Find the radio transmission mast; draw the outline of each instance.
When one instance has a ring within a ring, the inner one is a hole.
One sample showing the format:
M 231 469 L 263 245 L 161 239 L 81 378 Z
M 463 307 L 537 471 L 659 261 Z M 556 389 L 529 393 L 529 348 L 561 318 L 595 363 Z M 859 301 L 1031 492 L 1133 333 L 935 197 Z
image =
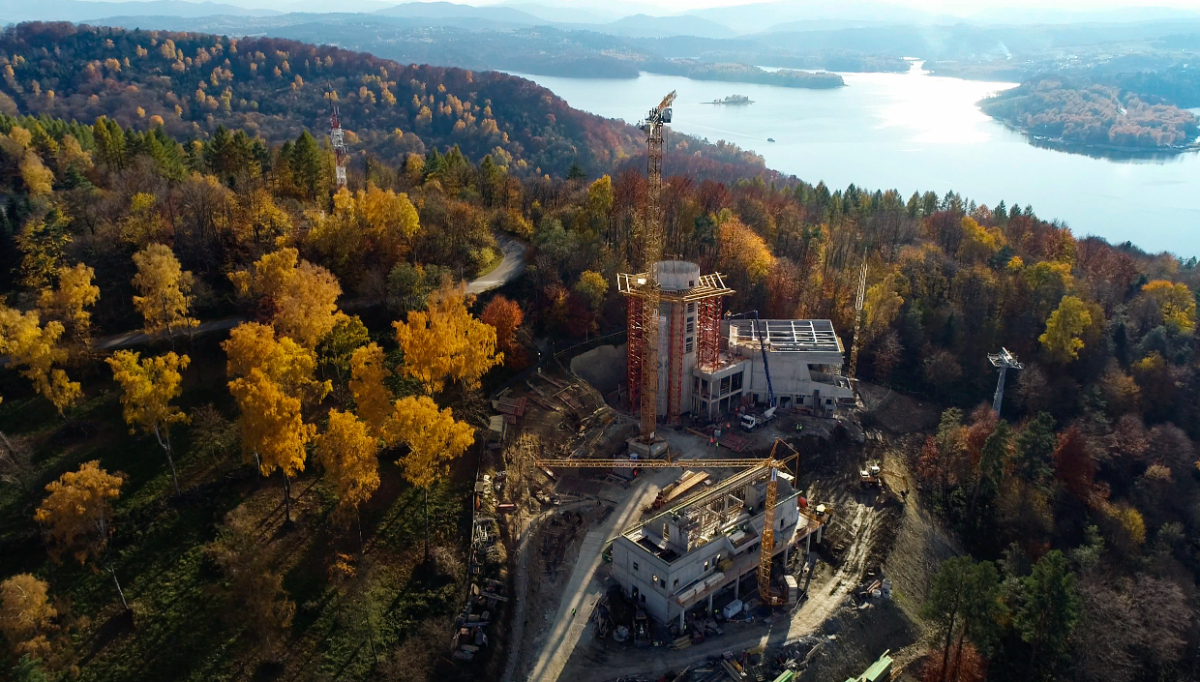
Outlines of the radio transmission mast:
M 338 106 L 330 97 L 331 105 L 330 128 L 330 138 L 335 157 L 335 177 L 336 189 L 346 188 L 347 184 L 346 162 L 347 154 L 344 139 L 344 133 L 340 124 Z

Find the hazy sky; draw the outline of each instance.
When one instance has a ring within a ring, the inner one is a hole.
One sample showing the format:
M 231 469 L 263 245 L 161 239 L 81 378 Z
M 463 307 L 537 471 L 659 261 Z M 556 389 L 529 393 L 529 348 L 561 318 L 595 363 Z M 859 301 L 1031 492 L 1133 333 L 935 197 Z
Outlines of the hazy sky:
M 1200 0 L 849 0 L 853 2 L 911 7 L 917 10 L 934 14 L 952 14 L 963 17 L 991 8 L 1021 7 L 1030 10 L 1102 11 L 1144 7 L 1167 7 L 1200 11 Z M 526 4 L 539 4 L 560 7 L 603 7 L 610 4 L 611 10 L 622 13 L 636 5 L 652 6 L 657 9 L 648 13 L 665 14 L 714 7 L 749 4 L 773 0 L 620 0 L 608 4 L 603 0 L 447 0 L 467 5 Z M 225 4 L 274 10 L 295 11 L 306 4 L 301 0 L 208 0 Z M 379 7 L 401 4 L 404 0 L 377 0 Z M 821 6 L 821 0 L 797 0 L 799 4 Z M 372 5 L 375 0 L 352 1 L 346 5 Z M 826 0 L 823 5 L 837 7 L 842 0 Z M 337 2 L 325 1 L 317 4 L 337 7 Z M 346 8 L 350 11 L 361 11 L 361 7 Z M 330 11 L 323 7 L 319 11 Z
M 1200 10 L 1200 0 L 864 0 L 870 2 L 911 7 L 932 13 L 967 15 L 989 8 L 1002 7 L 1013 7 L 1083 11 L 1145 7 L 1163 7 Z M 690 9 L 756 3 L 765 0 L 633 0 L 635 4 L 652 5 L 667 11 L 683 12 Z M 303 3 L 298 0 L 213 0 L 211 1 L 250 7 L 284 9 L 293 9 Z M 584 6 L 602 4 L 592 0 L 510 0 L 509 4 L 522 2 L 569 7 L 573 5 Z M 448 0 L 462 4 L 482 5 L 495 4 L 503 0 Z M 399 4 L 404 0 L 380 0 L 381 5 Z M 804 4 L 816 4 L 816 0 L 798 0 Z M 836 6 L 841 0 L 828 0 L 829 4 Z

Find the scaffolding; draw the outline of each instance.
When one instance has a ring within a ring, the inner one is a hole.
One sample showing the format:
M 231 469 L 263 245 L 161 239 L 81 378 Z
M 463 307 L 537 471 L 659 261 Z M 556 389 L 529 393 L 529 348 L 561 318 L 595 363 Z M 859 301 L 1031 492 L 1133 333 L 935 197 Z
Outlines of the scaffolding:
M 720 273 L 701 275 L 693 287 L 679 290 L 663 290 L 651 273 L 621 274 L 617 276 L 618 292 L 628 297 L 627 318 L 627 368 L 628 408 L 631 412 L 640 411 L 643 437 L 652 436 L 657 420 L 658 357 L 660 340 L 658 328 L 663 306 L 667 306 L 668 324 L 667 351 L 669 355 L 666 367 L 668 375 L 666 416 L 669 423 L 678 424 L 683 410 L 682 401 L 686 327 L 685 321 L 687 304 L 696 303 L 698 328 L 697 347 L 703 354 L 705 348 L 715 360 L 720 344 L 720 319 L 723 297 L 732 295 L 734 291 L 726 286 Z
M 717 369 L 719 362 L 723 301 L 722 297 L 711 297 L 701 300 L 697 305 L 697 365 L 702 371 L 710 373 Z

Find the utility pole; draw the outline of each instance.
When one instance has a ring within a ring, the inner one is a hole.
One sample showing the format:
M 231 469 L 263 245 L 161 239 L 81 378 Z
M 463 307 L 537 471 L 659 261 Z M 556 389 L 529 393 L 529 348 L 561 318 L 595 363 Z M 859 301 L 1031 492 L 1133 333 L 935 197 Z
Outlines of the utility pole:
M 997 387 L 994 398 L 993 409 L 998 415 L 1000 414 L 1007 369 L 1022 370 L 1024 365 L 1018 362 L 1015 357 L 1007 349 L 1002 348 L 1000 353 L 996 354 L 989 354 L 988 358 L 992 365 L 1000 369 Z
M 866 288 L 867 264 L 865 259 L 860 269 L 859 280 L 855 305 L 855 317 L 854 336 L 851 351 L 849 371 L 849 378 L 854 379 L 856 375 L 860 331 Z

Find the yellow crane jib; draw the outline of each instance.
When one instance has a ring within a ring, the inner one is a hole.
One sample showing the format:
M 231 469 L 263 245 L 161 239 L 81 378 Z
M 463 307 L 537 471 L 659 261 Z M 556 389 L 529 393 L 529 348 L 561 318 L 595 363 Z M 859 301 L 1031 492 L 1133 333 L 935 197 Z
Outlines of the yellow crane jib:
M 764 603 L 771 606 L 781 606 L 786 604 L 786 597 L 772 589 L 771 578 L 773 560 L 775 507 L 777 503 L 777 488 L 778 472 L 799 459 L 799 451 L 777 436 L 767 459 L 671 459 L 669 455 L 662 459 L 540 459 L 535 462 L 538 467 L 576 468 L 660 469 L 665 468 L 723 468 L 770 469 L 770 476 L 766 489 L 763 532 L 757 576 L 760 596 Z M 782 458 L 776 458 L 778 448 L 781 444 L 792 453 Z M 805 514 L 818 523 L 823 523 L 820 519 Z

